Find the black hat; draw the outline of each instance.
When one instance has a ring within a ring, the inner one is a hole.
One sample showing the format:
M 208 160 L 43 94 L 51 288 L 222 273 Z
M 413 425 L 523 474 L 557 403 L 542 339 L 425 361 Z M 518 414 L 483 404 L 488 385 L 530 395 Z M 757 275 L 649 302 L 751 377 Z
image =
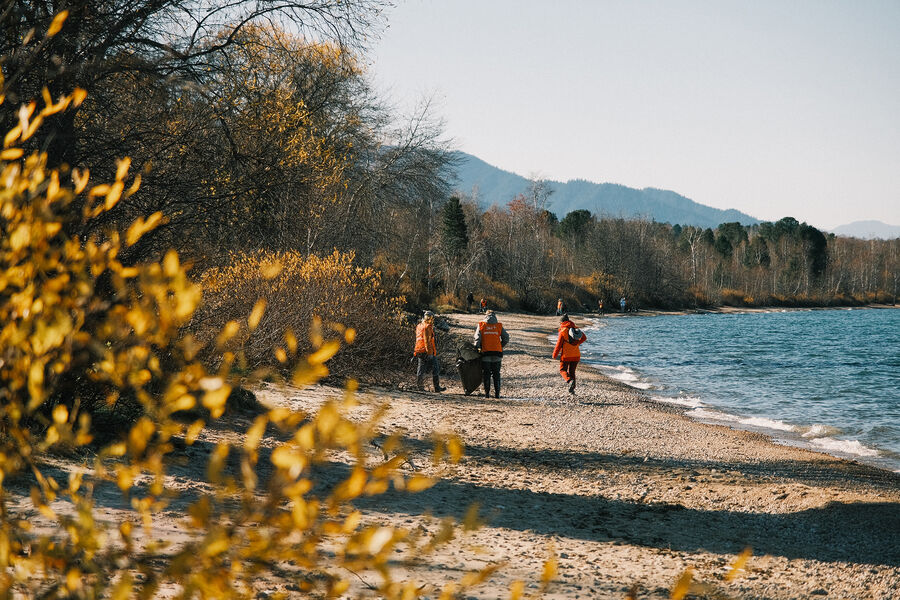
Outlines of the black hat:
M 560 318 L 560 322 L 564 322 L 569 320 L 569 318 L 568 314 L 562 314 Z

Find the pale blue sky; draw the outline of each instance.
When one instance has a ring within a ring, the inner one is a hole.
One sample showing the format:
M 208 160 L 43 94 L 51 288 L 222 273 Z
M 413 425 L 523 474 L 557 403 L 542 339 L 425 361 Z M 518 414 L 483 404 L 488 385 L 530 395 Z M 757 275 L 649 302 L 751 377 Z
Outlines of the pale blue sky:
M 370 56 L 370 67 L 379 90 L 401 106 L 410 107 L 423 96 L 435 96 L 435 114 L 443 118 L 457 148 L 516 174 L 566 181 L 575 178 L 673 190 L 703 204 L 721 208 L 735 208 L 767 221 L 789 215 L 826 229 L 856 220 L 875 219 L 900 226 L 900 0 L 755 0 L 751 2 L 723 0 L 616 1 L 402 0 L 387 15 L 389 26 Z

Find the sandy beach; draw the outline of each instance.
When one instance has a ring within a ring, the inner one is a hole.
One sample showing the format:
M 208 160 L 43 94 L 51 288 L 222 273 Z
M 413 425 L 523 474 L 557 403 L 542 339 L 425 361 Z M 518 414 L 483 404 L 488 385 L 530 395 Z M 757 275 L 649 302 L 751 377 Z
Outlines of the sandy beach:
M 362 419 L 383 402 L 390 403 L 383 434 L 400 430 L 411 453 L 411 467 L 442 478 L 434 487 L 416 494 L 392 492 L 356 502 L 367 524 L 384 524 L 435 533 L 446 516 L 461 520 L 471 504 L 478 503 L 483 527 L 457 536 L 421 561 L 409 564 L 401 552 L 393 566 L 395 578 L 422 581 L 424 597 L 437 598 L 442 585 L 493 564 L 502 568 L 464 598 L 508 598 L 512 581 L 523 580 L 529 593 L 537 590 L 545 560 L 555 555 L 559 569 L 544 598 L 624 599 L 632 589 L 640 599 L 664 599 L 687 568 L 704 591 L 689 597 L 751 599 L 824 598 L 889 600 L 900 597 L 900 475 L 816 452 L 776 445 L 762 435 L 692 422 L 678 408 L 652 402 L 639 392 L 581 365 L 576 397 L 569 395 L 557 369 L 548 335 L 557 329 L 557 318 L 504 314 L 500 316 L 511 337 L 504 356 L 502 398 L 463 395 L 456 373 L 444 373 L 445 393 L 414 392 L 414 375 L 398 387 L 361 389 L 357 414 Z M 184 512 L 191 496 L 206 489 L 206 459 L 217 442 L 239 443 L 253 416 L 234 415 L 210 425 L 195 444 L 177 450 L 169 468 L 166 485 L 182 495 L 154 517 L 151 537 L 175 544 L 196 537 Z M 302 389 L 264 383 L 253 391 L 263 404 L 311 412 L 344 391 L 323 385 Z M 97 521 L 116 523 L 132 514 L 115 484 L 98 482 L 94 492 Z M 467 447 L 459 464 L 431 463 L 434 431 L 459 434 Z M 268 572 L 255 582 L 255 597 L 305 597 L 287 575 Z M 27 481 L 9 485 L 11 513 L 32 521 L 36 534 L 45 530 L 40 516 L 30 506 Z M 370 588 L 380 581 L 376 572 L 345 573 L 352 586 L 346 597 L 377 597 Z M 450 332 L 468 337 L 479 319 L 478 315 L 452 315 Z M 742 575 L 731 582 L 724 579 L 737 555 L 749 546 L 753 552 Z M 346 475 L 350 457 L 335 455 L 324 472 L 335 481 Z M 58 458 L 46 466 L 61 481 L 78 465 Z M 179 589 L 165 584 L 156 596 L 174 597 Z M 262 452 L 280 442 L 267 435 L 261 442 Z M 370 448 L 373 466 L 383 460 L 379 447 Z M 438 345 L 451 345 L 450 335 L 438 332 Z
M 506 565 L 470 597 L 504 598 L 513 579 L 523 579 L 535 586 L 551 547 L 559 560 L 559 573 L 546 598 L 622 598 L 638 583 L 641 598 L 668 598 L 670 588 L 687 567 L 707 589 L 708 597 L 760 598 L 871 598 L 884 600 L 900 597 L 900 475 L 818 453 L 773 444 L 762 435 L 692 422 L 679 409 L 654 403 L 638 392 L 581 365 L 576 397 L 568 395 L 547 337 L 557 326 L 558 318 L 503 314 L 500 318 L 512 337 L 503 359 L 503 389 L 500 399 L 464 395 L 455 373 L 445 373 L 443 394 L 372 388 L 365 393 L 373 402 L 388 399 L 392 407 L 386 422 L 404 431 L 416 466 L 442 476 L 439 485 L 416 495 L 390 493 L 363 503 L 370 519 L 409 526 L 429 514 L 433 520 L 445 516 L 461 518 L 469 504 L 478 502 L 486 523 L 481 529 L 461 536 L 407 575 L 435 584 L 460 578 L 466 571 L 499 562 Z M 430 431 L 457 432 L 466 443 L 466 455 L 458 465 L 430 467 Z M 327 396 L 327 388 L 311 392 L 271 388 L 257 392 L 262 402 L 312 410 Z M 754 551 L 743 576 L 726 583 L 724 577 L 736 555 L 749 546 Z M 468 336 L 480 318 L 476 315 L 452 315 L 452 329 Z M 374 575 L 359 574 L 361 580 L 375 581 Z

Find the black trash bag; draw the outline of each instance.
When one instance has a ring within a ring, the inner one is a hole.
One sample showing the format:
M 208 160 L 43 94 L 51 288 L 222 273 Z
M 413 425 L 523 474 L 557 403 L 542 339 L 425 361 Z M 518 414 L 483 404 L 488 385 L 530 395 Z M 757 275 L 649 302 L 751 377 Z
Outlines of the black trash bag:
M 482 386 L 483 380 L 481 360 L 481 356 L 478 350 L 471 343 L 467 342 L 460 345 L 457 349 L 456 367 L 459 373 L 462 386 L 464 390 L 464 394 L 468 395 Z

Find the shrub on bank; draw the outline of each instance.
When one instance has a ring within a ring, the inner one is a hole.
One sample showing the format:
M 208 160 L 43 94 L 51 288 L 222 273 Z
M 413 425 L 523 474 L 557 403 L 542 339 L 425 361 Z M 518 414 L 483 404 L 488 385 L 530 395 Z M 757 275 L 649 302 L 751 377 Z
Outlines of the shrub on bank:
M 352 329 L 353 343 L 329 362 L 332 373 L 345 375 L 351 372 L 362 377 L 377 375 L 384 368 L 396 368 L 408 356 L 411 345 L 411 331 L 401 323 L 402 298 L 391 297 L 382 289 L 380 273 L 371 268 L 356 266 L 353 253 L 335 252 L 329 256 L 304 255 L 297 251 L 281 252 L 258 251 L 254 253 L 233 256 L 228 266 L 207 270 L 199 279 L 205 298 L 190 327 L 201 342 L 212 340 L 227 323 L 239 323 L 239 329 L 226 348 L 242 357 L 247 368 L 253 369 L 279 363 L 288 354 L 304 354 L 313 350 L 311 338 L 339 339 Z M 292 343 L 285 345 L 285 335 Z

